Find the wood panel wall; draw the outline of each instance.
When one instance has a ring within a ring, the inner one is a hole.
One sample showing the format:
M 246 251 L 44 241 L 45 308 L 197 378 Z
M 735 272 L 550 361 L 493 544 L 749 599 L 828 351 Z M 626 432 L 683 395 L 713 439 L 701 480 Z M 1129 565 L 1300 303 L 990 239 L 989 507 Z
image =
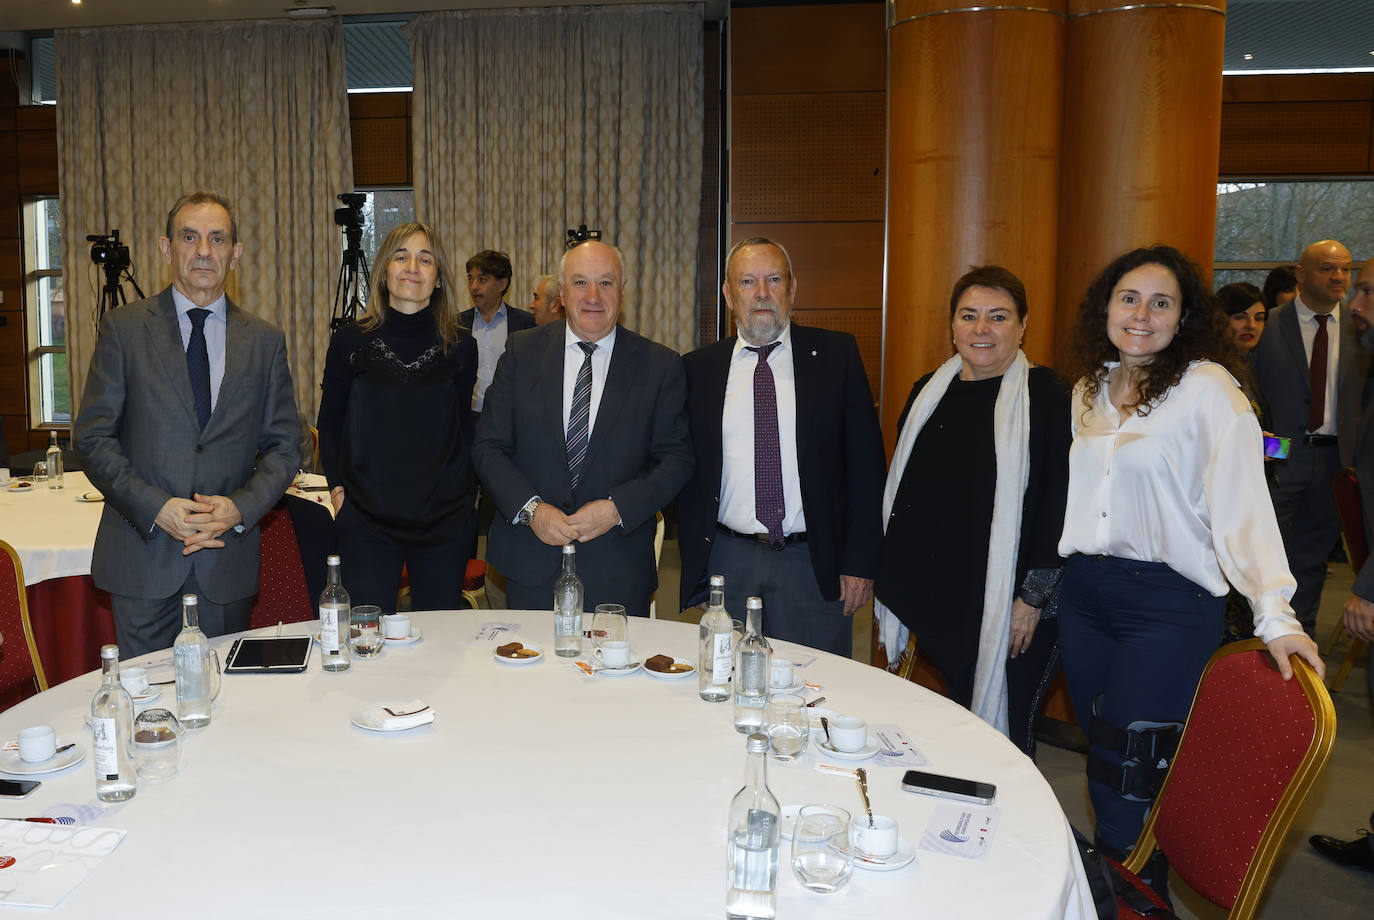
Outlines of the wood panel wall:
M 776 239 L 788 248 L 798 282 L 794 313 L 798 322 L 850 332 L 857 338 L 876 399 L 881 366 L 886 135 L 886 33 L 882 3 L 734 8 L 729 24 L 730 84 L 730 242 L 756 235 Z

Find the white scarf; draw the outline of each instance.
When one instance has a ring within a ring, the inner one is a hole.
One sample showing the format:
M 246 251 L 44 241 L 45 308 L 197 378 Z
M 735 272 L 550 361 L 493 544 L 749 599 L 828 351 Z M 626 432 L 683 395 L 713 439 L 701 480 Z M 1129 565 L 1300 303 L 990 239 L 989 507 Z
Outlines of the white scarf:
M 1016 592 L 1015 577 L 1024 496 L 1029 474 L 1029 429 L 1028 360 L 1020 350 L 1001 380 L 993 416 L 996 477 L 992 518 L 989 539 L 983 609 L 971 710 L 1005 735 L 1009 731 L 1006 679 L 1011 608 Z M 898 440 L 885 487 L 882 510 L 884 533 L 915 440 L 963 364 L 957 354 L 938 368 L 914 401 Z M 874 606 L 880 644 L 894 670 L 908 643 L 909 631 L 888 608 L 875 598 Z

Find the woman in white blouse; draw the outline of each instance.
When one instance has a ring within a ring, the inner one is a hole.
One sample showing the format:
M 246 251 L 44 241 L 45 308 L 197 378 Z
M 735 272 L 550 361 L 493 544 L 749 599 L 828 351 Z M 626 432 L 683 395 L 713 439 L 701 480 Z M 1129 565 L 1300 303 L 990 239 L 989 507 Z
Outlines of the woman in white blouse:
M 1068 686 L 1078 718 L 1091 743 L 1088 772 L 1099 845 L 1111 854 L 1122 855 L 1132 847 L 1173 752 L 1203 668 L 1218 646 L 1228 581 L 1252 604 L 1255 634 L 1265 641 L 1285 678 L 1291 678 L 1290 654 L 1298 654 L 1321 673 L 1323 666 L 1316 647 L 1296 622 L 1289 602 L 1295 589 L 1265 484 L 1261 429 L 1231 370 L 1238 360 L 1226 318 L 1188 259 L 1170 246 L 1128 252 L 1111 263 L 1087 290 L 1071 337 L 1071 350 L 1081 373 L 1071 405 L 1074 430 L 1066 518 L 1058 551 L 1067 558 L 1059 610 L 1060 638 Z

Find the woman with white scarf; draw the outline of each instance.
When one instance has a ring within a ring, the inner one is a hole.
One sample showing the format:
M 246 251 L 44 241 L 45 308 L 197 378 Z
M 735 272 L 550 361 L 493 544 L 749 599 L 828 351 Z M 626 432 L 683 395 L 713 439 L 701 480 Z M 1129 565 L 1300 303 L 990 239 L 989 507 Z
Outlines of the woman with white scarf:
M 1054 623 L 1041 617 L 1056 582 L 1061 561 L 1055 549 L 1064 517 L 1070 437 L 1068 386 L 1046 367 L 1033 367 L 1019 348 L 1026 329 L 1027 303 L 1023 283 L 999 265 L 972 269 L 955 283 L 949 305 L 956 356 L 916 383 L 908 400 L 884 495 L 885 534 L 875 586 L 875 609 L 881 642 L 894 668 L 913 632 L 922 654 L 940 670 L 952 699 L 969 708 L 1033 756 L 1035 711 L 1057 661 Z

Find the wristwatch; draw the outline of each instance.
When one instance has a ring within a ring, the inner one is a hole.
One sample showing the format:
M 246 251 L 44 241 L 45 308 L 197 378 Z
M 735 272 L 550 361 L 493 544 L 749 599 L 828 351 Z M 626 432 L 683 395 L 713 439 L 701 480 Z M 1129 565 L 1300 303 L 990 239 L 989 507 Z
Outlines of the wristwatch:
M 535 494 L 519 511 L 515 519 L 515 523 L 520 526 L 529 526 L 535 510 L 543 501 L 541 497 Z

